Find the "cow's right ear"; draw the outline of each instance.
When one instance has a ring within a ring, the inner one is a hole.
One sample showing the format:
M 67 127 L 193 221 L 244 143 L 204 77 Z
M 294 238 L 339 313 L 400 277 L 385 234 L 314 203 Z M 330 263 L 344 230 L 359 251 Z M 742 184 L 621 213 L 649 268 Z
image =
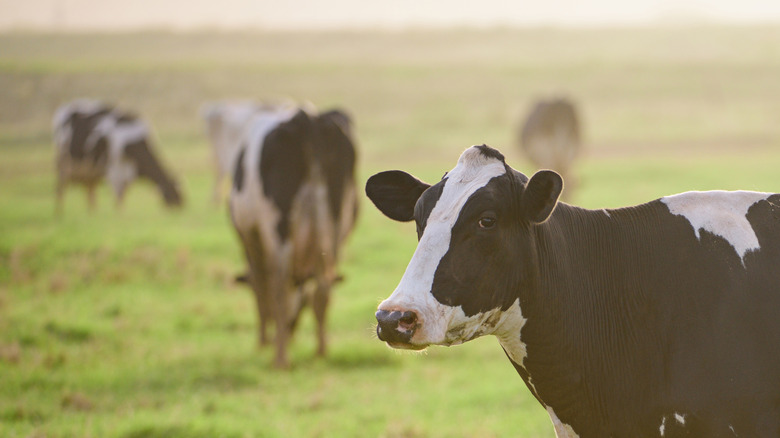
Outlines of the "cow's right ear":
M 366 184 L 366 193 L 369 198 L 380 211 L 388 217 L 394 220 L 405 222 L 413 220 L 414 216 L 414 209 L 417 201 L 422 194 L 430 185 L 405 172 L 397 170 L 392 170 L 376 174 L 369 178 Z
M 527 184 L 525 192 L 523 193 L 522 202 L 526 217 L 533 223 L 541 223 L 547 220 L 552 213 L 558 201 L 558 199 L 563 189 L 563 180 L 559 174 L 550 170 L 542 170 L 534 174 Z

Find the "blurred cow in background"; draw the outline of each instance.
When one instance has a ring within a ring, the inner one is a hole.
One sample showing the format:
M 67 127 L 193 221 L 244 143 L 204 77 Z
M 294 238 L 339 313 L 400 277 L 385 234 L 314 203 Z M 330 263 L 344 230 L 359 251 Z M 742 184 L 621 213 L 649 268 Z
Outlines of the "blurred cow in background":
M 213 191 L 213 200 L 217 205 L 222 201 L 224 181 L 226 177 L 230 175 L 235 165 L 235 160 L 239 151 L 241 142 L 252 118 L 256 113 L 285 106 L 292 107 L 292 103 L 275 104 L 267 103 L 261 103 L 249 100 L 225 100 L 221 101 L 209 102 L 202 105 L 201 114 L 206 123 L 206 129 L 212 147 L 215 176 Z
M 65 187 L 71 182 L 86 185 L 90 210 L 95 208 L 95 188 L 105 177 L 115 192 L 117 205 L 121 205 L 127 186 L 138 177 L 150 179 L 157 186 L 167 206 L 181 206 L 182 198 L 176 182 L 163 168 L 152 150 L 149 125 L 132 114 L 95 100 L 79 99 L 63 105 L 56 110 L 53 121 L 57 174 L 56 199 L 56 212 L 61 213 Z
M 567 191 L 563 199 L 569 199 L 576 184 L 576 177 L 572 171 L 573 164 L 581 149 L 581 134 L 577 111 L 573 103 L 566 99 L 559 98 L 548 100 L 541 100 L 534 105 L 521 129 L 520 138 L 521 146 L 525 154 L 538 169 L 551 169 L 559 173 L 567 183 Z
M 282 106 L 265 108 L 253 116 L 237 157 L 229 203 L 232 219 L 243 246 L 249 267 L 249 279 L 255 295 L 259 320 L 259 341 L 262 346 L 268 343 L 266 324 L 275 320 L 275 366 L 288 367 L 287 346 L 299 315 L 306 304 L 312 304 L 316 320 L 318 339 L 317 354 L 321 356 L 326 353 L 325 316 L 331 287 L 338 278 L 336 269 L 341 247 L 354 225 L 357 212 L 357 201 L 354 174 L 356 154 L 352 139 L 349 117 L 339 110 L 318 114 L 313 110 Z

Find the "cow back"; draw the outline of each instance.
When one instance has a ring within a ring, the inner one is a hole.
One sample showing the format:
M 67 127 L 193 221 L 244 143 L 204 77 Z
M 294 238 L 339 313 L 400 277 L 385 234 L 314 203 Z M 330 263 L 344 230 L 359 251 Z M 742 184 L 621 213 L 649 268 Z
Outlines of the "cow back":
M 83 102 L 79 101 L 62 106 L 55 115 L 55 132 L 60 136 L 62 141 L 59 147 L 65 148 L 71 160 L 77 161 L 84 160 L 87 156 L 94 161 L 92 150 L 100 139 L 91 139 L 98 124 L 110 114 L 112 110 L 110 106 L 97 102 L 87 101 Z
M 318 141 L 314 142 L 315 147 L 313 155 L 322 172 L 327 188 L 327 194 L 329 211 L 335 223 L 340 224 L 346 221 L 350 223 L 349 228 L 354 219 L 356 204 L 354 200 L 356 193 L 354 189 L 354 171 L 356 159 L 355 147 L 352 140 L 349 117 L 341 111 L 333 110 L 320 115 L 317 120 L 317 127 Z M 345 208 L 345 202 L 351 204 L 351 208 Z

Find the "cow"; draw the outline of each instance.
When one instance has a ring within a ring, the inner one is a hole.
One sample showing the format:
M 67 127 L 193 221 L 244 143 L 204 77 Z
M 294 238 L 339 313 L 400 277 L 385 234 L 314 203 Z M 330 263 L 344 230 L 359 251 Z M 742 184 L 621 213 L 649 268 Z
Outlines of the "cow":
M 224 100 L 206 103 L 201 106 L 201 114 L 206 124 L 206 130 L 211 144 L 215 176 L 212 199 L 214 203 L 218 204 L 222 201 L 224 181 L 232 173 L 242 140 L 253 117 L 256 113 L 266 111 L 275 107 L 290 107 L 294 104 L 290 102 L 271 103 L 267 102 L 257 102 L 250 100 Z
M 357 212 L 357 191 L 354 176 L 356 155 L 348 116 L 339 109 L 318 114 L 313 108 L 287 107 L 270 107 L 254 115 L 243 141 L 236 162 L 229 202 L 231 218 L 243 247 L 249 270 L 249 281 L 254 292 L 259 323 L 258 334 L 260 347 L 268 344 L 267 324 L 275 321 L 275 348 L 274 365 L 281 368 L 289 367 L 287 345 L 304 305 L 311 304 L 315 313 L 317 336 L 317 356 L 326 355 L 325 318 L 331 287 L 339 277 L 336 270 L 342 246 L 353 227 Z
M 56 212 L 61 215 L 65 188 L 70 183 L 78 183 L 86 186 L 90 211 L 95 209 L 95 188 L 103 179 L 107 179 L 115 194 L 117 206 L 121 206 L 127 186 L 137 178 L 144 178 L 153 182 L 159 189 L 167 206 L 177 207 L 182 204 L 182 198 L 176 182 L 162 166 L 153 151 L 150 128 L 146 122 L 133 114 L 100 101 L 88 99 L 78 99 L 61 106 L 55 112 L 53 123 L 57 175 L 56 190 Z
M 580 123 L 575 106 L 570 100 L 563 98 L 555 98 L 536 102 L 523 123 L 519 136 L 521 148 L 526 156 L 537 169 L 553 169 L 567 181 L 567 192 L 563 196 L 567 199 L 572 194 L 576 179 L 572 168 L 581 148 L 581 140 Z
M 780 437 L 780 194 L 739 191 L 685 192 L 627 208 L 589 210 L 558 201 L 564 184 L 559 174 L 545 169 L 529 178 L 509 166 L 500 152 L 484 145 L 468 148 L 440 182 L 430 185 L 400 170 L 381 172 L 368 179 L 365 193 L 383 214 L 397 221 L 416 221 L 419 243 L 396 289 L 376 310 L 378 338 L 394 348 L 419 350 L 431 345 L 456 345 L 484 335 L 494 335 L 528 388 L 551 417 L 557 437 Z

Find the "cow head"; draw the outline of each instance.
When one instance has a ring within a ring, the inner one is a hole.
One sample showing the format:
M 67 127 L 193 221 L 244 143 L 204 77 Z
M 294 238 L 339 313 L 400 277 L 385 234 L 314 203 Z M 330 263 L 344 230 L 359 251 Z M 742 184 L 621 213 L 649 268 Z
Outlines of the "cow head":
M 161 190 L 165 204 L 166 206 L 175 208 L 183 206 L 184 201 L 178 184 L 175 180 L 170 179 L 167 183 L 161 186 Z
M 383 214 L 396 221 L 416 221 L 419 244 L 400 282 L 390 297 L 380 304 L 376 313 L 378 337 L 394 348 L 421 349 L 431 344 L 448 345 L 458 344 L 486 334 L 499 334 L 499 330 L 507 329 L 505 322 L 522 320 L 520 308 L 524 288 L 533 280 L 526 271 L 532 270 L 535 260 L 533 227 L 547 220 L 555 207 L 563 186 L 561 176 L 551 171 L 540 171 L 530 179 L 505 164 L 504 157 L 496 150 L 483 145 L 471 147 L 463 153 L 454 169 L 445 175 L 441 181 L 431 186 L 402 171 L 388 171 L 371 176 L 366 185 L 367 195 Z
M 139 138 L 126 144 L 124 150 L 124 156 L 134 164 L 137 172 L 140 177 L 148 178 L 157 185 L 163 197 L 166 206 L 171 207 L 181 207 L 184 201 L 177 182 L 162 166 L 160 161 L 153 151 L 150 143 L 147 138 Z

